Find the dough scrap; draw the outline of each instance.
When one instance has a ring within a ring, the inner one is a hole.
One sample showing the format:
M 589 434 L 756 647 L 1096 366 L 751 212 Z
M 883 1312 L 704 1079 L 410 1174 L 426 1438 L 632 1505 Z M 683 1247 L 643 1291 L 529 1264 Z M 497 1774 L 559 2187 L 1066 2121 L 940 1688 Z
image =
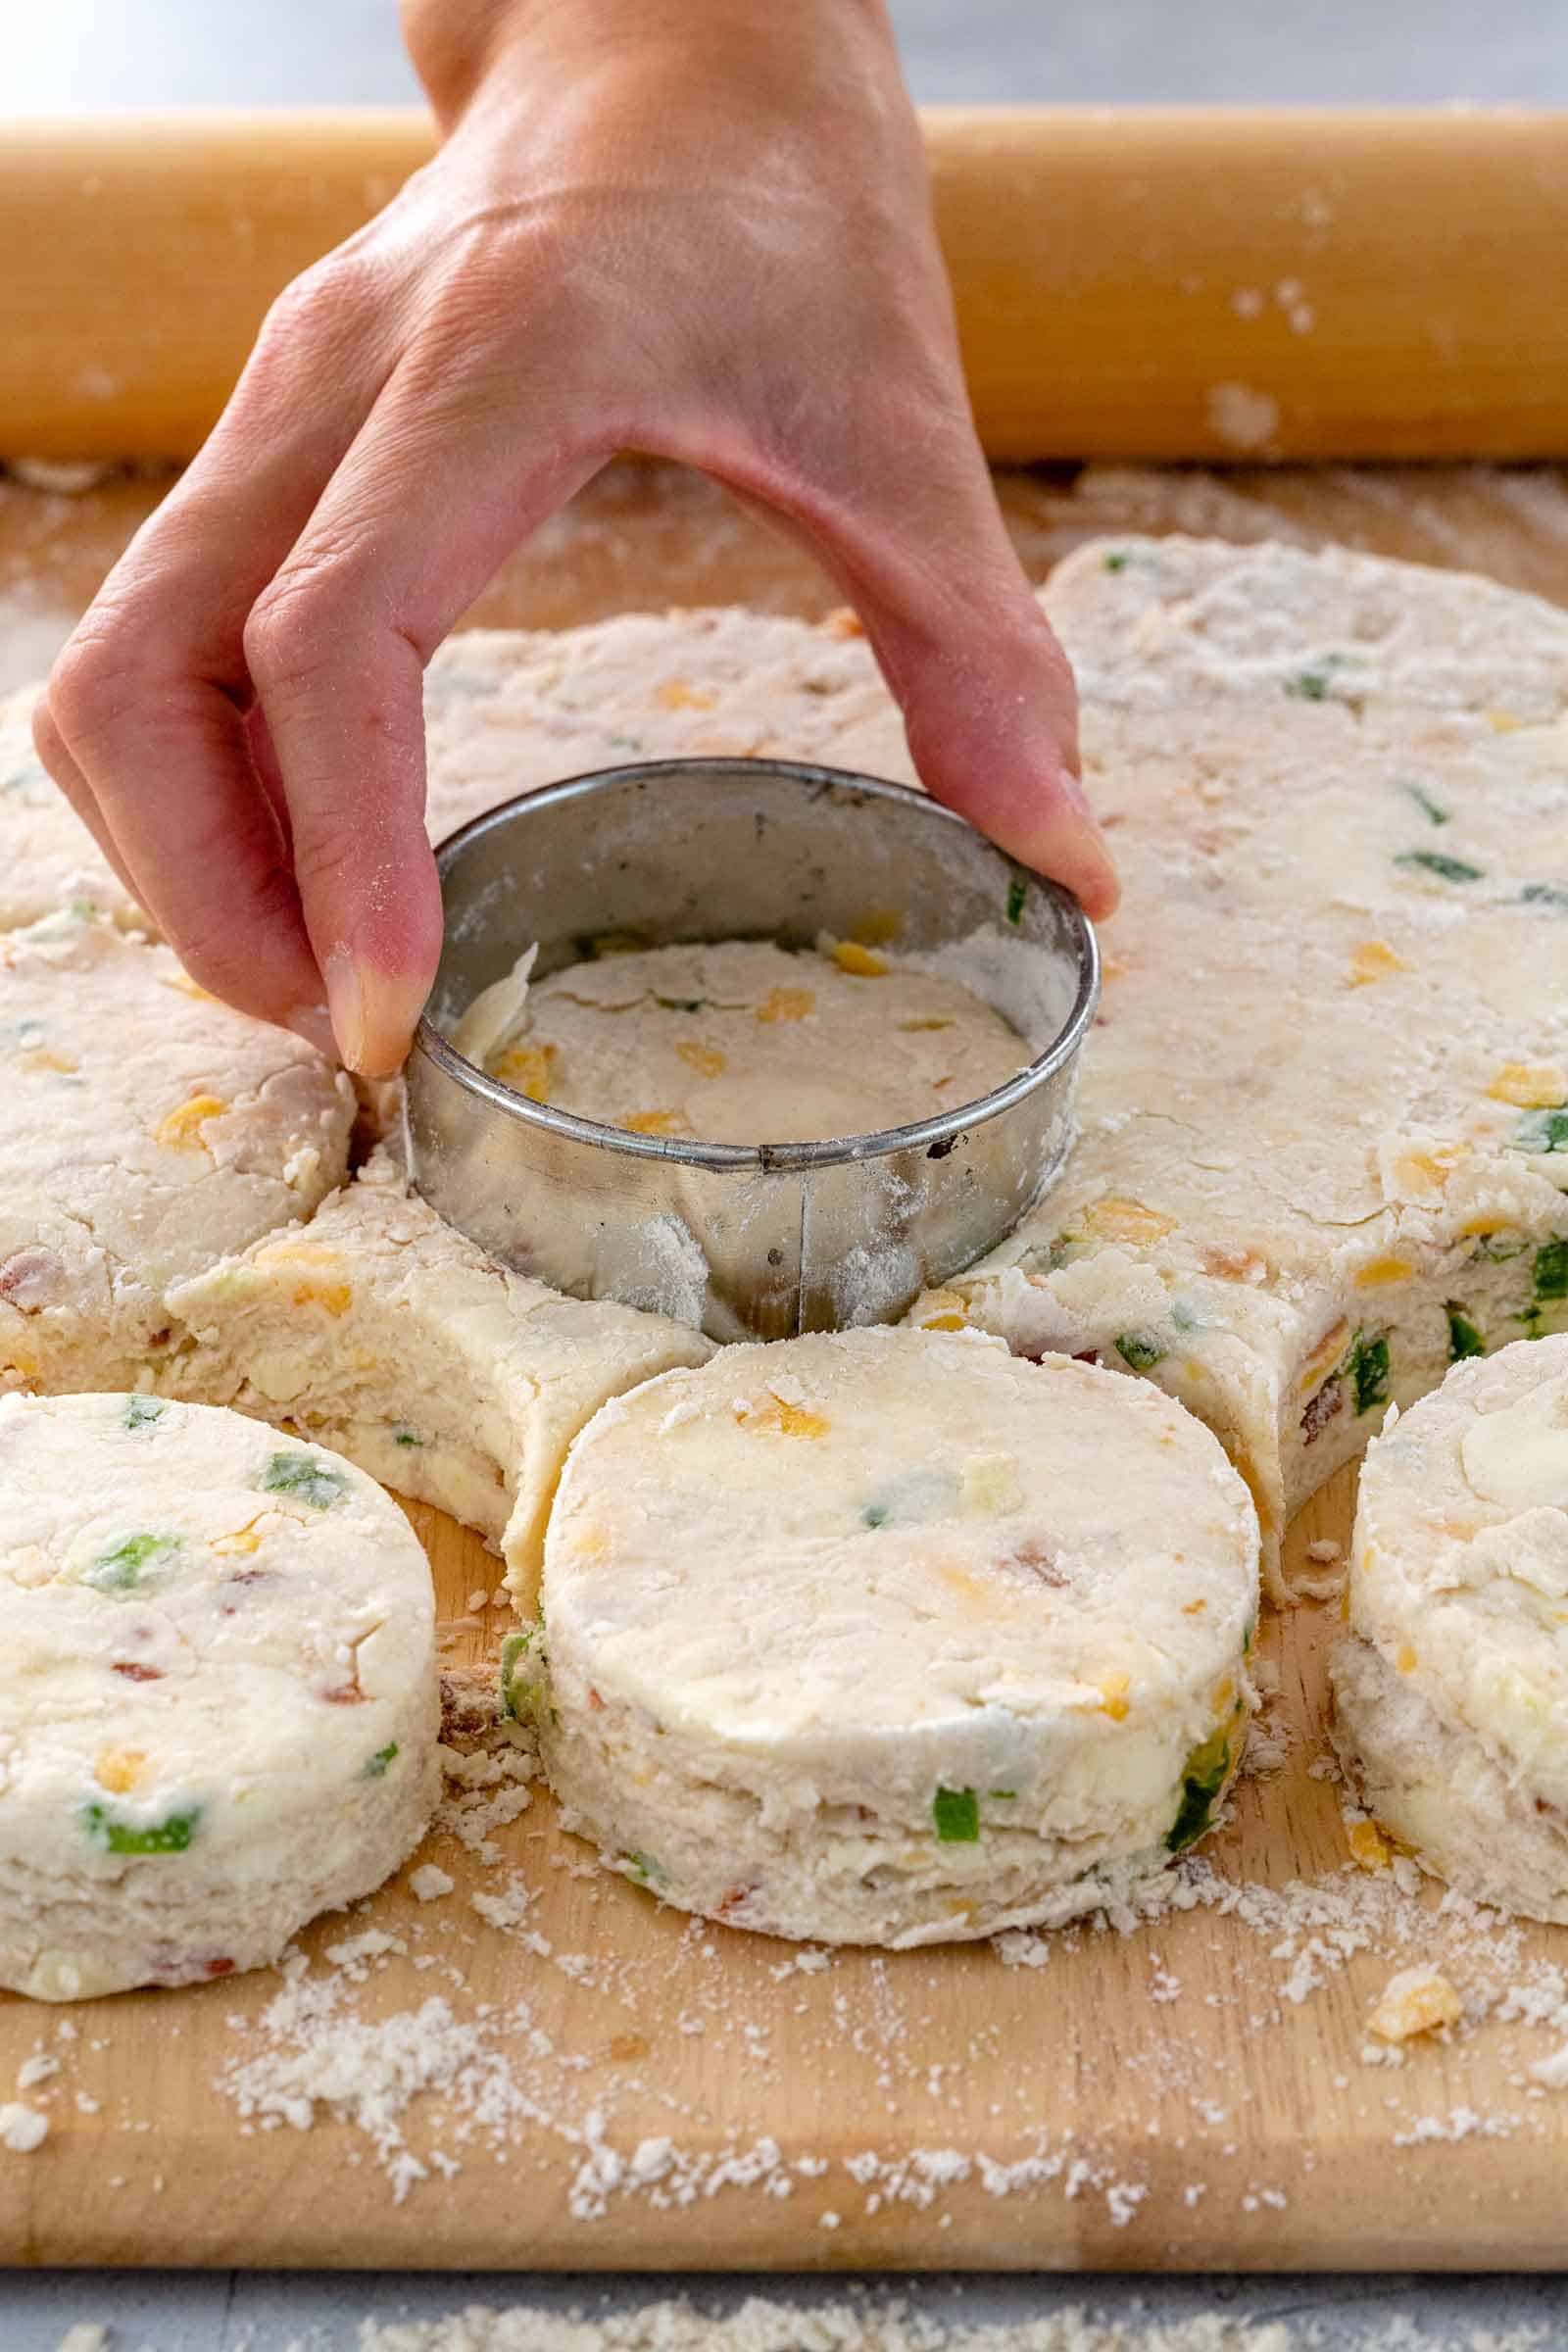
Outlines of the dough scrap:
M 123 1394 L 60 1398 L 0 1396 L 0 1480 L 7 1497 L 0 1562 L 10 1701 L 0 1714 L 0 1986 L 59 2001 L 152 1984 L 189 1984 L 270 1962 L 309 1919 L 369 1893 L 424 1836 L 438 1793 L 439 1694 L 431 1584 L 423 1551 L 393 1502 L 348 1463 L 224 1412 Z
M 548 1531 L 540 1627 L 508 1660 L 512 1704 L 536 1707 L 542 1754 L 568 1824 L 593 1836 L 613 1865 L 679 1906 L 772 1935 L 900 1946 L 981 1936 L 1097 1908 L 1203 1832 L 1239 1749 L 1250 1697 L 1245 1663 L 1257 1604 L 1257 1528 L 1248 1493 L 1208 1432 L 1156 1391 L 1058 1357 L 1030 1365 L 984 1340 L 881 1328 L 724 1349 L 700 1370 L 670 1372 L 604 1407 L 571 1449 Z
M 1542 1498 L 1543 1432 L 1556 1427 L 1568 1386 L 1568 1334 L 1455 1366 L 1439 1391 L 1405 1412 L 1370 1449 L 1362 1473 L 1348 1589 L 1348 1633 L 1330 1660 L 1339 1743 L 1369 1809 L 1431 1869 L 1473 1897 L 1538 1918 L 1568 1922 L 1568 1487 L 1554 1503 Z
M 405 1183 L 386 1155 L 376 1155 L 355 1182 L 324 1202 L 309 1225 L 269 1235 L 171 1293 L 170 1307 L 187 1338 L 159 1373 L 165 1392 L 220 1403 L 297 1428 L 342 1453 L 389 1487 L 448 1511 L 502 1550 L 514 1599 L 532 1609 L 546 1523 L 566 1447 L 608 1397 L 672 1365 L 700 1365 L 712 1352 L 709 1343 L 687 1327 L 610 1302 L 575 1300 L 501 1266 L 438 1217 Z

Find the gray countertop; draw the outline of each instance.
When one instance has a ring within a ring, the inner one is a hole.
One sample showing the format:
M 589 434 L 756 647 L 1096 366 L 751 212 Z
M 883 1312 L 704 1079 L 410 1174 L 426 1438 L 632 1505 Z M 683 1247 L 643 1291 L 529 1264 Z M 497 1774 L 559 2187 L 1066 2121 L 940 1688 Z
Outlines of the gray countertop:
M 1073 8 L 1043 0 L 893 0 L 912 85 L 921 100 L 961 102 L 1223 103 L 1568 103 L 1568 6 L 1538 0 L 1498 0 L 1483 13 L 1466 0 L 1330 0 L 1313 10 L 1284 11 L 1250 0 L 1092 0 Z M 48 7 L 0 0 L 5 68 L 0 109 L 35 113 L 111 105 L 405 103 L 418 96 L 398 41 L 390 0 L 50 0 Z M 496 2278 L 40 2273 L 0 2278 L 0 2352 L 55 2352 L 72 2323 L 109 2323 L 116 2352 L 349 2352 L 363 2318 L 437 2317 L 476 2302 L 553 2312 L 627 2307 L 681 2291 L 715 2313 L 758 2291 L 793 2301 L 842 2300 L 849 2282 Z M 1237 2318 L 1296 2320 L 1287 2338 L 1328 2352 L 1368 2344 L 1396 2315 L 1411 2324 L 1411 2346 L 1470 2346 L 1478 2330 L 1539 2326 L 1544 2344 L 1568 2344 L 1568 2284 L 1556 2279 L 1433 2280 L 1296 2277 L 1264 2280 L 925 2279 L 892 2287 L 932 2317 L 997 2325 L 1085 2303 L 1129 2326 L 1221 2308 Z
M 362 2320 L 438 2319 L 475 2304 L 588 2317 L 682 2294 L 707 2314 L 721 2315 L 758 2292 L 805 2306 L 842 2303 L 852 2295 L 891 2293 L 936 2321 L 978 2327 L 1037 2320 L 1077 2305 L 1122 2325 L 1135 2344 L 1145 2328 L 1218 2310 L 1235 2321 L 1281 2322 L 1291 2352 L 1355 2352 L 1387 2340 L 1394 2321 L 1405 2323 L 1408 2352 L 1484 2352 L 1477 2337 L 1532 2328 L 1544 2349 L 1568 2343 L 1568 2282 L 1553 2278 L 1421 2280 L 1405 2277 L 1289 2276 L 1266 2279 L 959 2278 L 944 2275 L 865 2286 L 847 2279 L 564 2277 L 560 2278 L 331 2275 L 166 2275 L 122 2272 L 106 2274 L 47 2273 L 0 2278 L 0 2344 L 5 2352 L 55 2352 L 74 2322 L 109 2324 L 112 2352 L 354 2352 Z

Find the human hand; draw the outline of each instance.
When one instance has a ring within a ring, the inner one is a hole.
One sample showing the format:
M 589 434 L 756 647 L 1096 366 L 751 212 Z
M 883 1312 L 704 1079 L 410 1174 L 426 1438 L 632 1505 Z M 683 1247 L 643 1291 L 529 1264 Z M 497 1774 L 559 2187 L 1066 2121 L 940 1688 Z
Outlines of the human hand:
M 423 823 L 422 669 L 509 552 L 622 448 L 702 466 L 792 528 L 853 600 L 905 717 L 916 769 L 933 793 L 1102 915 L 1115 904 L 1113 868 L 1077 787 L 1071 674 L 1011 551 L 971 426 L 915 124 L 879 0 L 405 0 L 406 31 L 447 142 L 376 219 L 283 292 L 213 436 L 115 568 L 57 663 L 35 724 L 40 756 L 198 982 L 246 1010 L 328 1040 L 352 1068 L 378 1075 L 400 1062 L 436 966 L 442 913 Z

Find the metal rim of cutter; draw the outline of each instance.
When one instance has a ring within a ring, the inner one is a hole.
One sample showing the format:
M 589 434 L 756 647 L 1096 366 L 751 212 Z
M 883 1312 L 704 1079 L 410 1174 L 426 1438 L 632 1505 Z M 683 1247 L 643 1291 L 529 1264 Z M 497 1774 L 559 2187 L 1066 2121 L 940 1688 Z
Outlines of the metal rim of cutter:
M 725 1340 L 891 1318 L 1002 1240 L 1059 1169 L 1067 1149 L 1076 1059 L 1098 1004 L 1101 964 L 1093 927 L 1069 893 L 1016 863 L 951 810 L 907 786 L 816 763 L 735 757 L 626 762 L 518 795 L 452 833 L 435 851 L 448 929 L 431 1007 L 420 1021 L 407 1071 L 408 1137 L 413 1179 L 434 1207 L 495 1255 L 565 1291 L 672 1314 Z M 738 935 L 806 946 L 823 931 L 849 937 L 879 891 L 899 901 L 904 954 L 959 948 L 982 931 L 1038 961 L 969 981 L 1041 1050 L 1004 1085 L 921 1121 L 834 1139 L 744 1145 L 637 1134 L 522 1097 L 456 1052 L 445 1028 L 535 938 L 545 974 L 592 952 L 595 936 L 620 928 L 649 945 Z M 695 1247 L 684 1274 L 657 1254 Z
M 1076 925 L 1080 977 L 1073 1004 L 1056 1039 L 1004 1085 L 935 1118 L 841 1139 L 748 1146 L 645 1136 L 538 1103 L 507 1087 L 462 1055 L 424 1013 L 417 1024 L 415 1050 L 427 1055 L 445 1074 L 509 1117 L 567 1139 L 634 1156 L 675 1160 L 710 1169 L 796 1169 L 837 1164 L 910 1149 L 928 1150 L 1013 1107 L 1075 1055 L 1093 1018 L 1101 991 L 1101 964 L 1095 929 L 1069 893 L 1030 871 L 1031 886 L 1057 894 Z M 531 812 L 596 794 L 610 783 L 701 771 L 728 774 L 739 762 L 726 758 L 697 758 L 633 763 L 591 772 L 516 796 L 446 836 L 434 854 L 443 893 L 451 867 L 472 843 L 509 822 L 524 807 Z M 814 784 L 848 787 L 870 798 L 904 804 L 969 833 L 968 821 L 923 793 L 890 781 L 810 763 L 760 759 L 743 762 L 748 769 Z

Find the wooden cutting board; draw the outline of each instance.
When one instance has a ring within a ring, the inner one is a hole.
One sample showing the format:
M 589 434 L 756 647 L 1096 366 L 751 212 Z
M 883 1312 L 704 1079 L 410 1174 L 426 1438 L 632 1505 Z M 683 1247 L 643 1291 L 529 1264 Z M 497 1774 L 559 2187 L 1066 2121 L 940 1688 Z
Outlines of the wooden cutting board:
M 1332 1604 L 1265 1624 L 1290 1743 L 1277 1775 L 1241 1786 L 1233 1824 L 1201 1850 L 1218 1879 L 1247 1889 L 1251 1920 L 1204 1906 L 1139 1930 L 1027 1939 L 1008 1967 L 991 1946 L 801 1963 L 791 1948 L 716 1929 L 698 1933 L 558 1833 L 545 1796 L 496 1834 L 496 1866 L 440 1838 L 428 1849 L 454 1890 L 421 1905 L 402 1878 L 355 1918 L 327 1921 L 303 1938 L 312 1982 L 339 1986 L 329 2028 L 347 2071 L 459 2061 L 457 2099 L 427 2091 L 376 2115 L 265 2129 L 217 2080 L 261 2058 L 276 2089 L 295 2052 L 259 2024 L 281 1987 L 272 1974 L 59 2012 L 0 1996 L 0 2099 L 39 2052 L 60 2068 L 22 2094 L 50 2117 L 49 2139 L 31 2156 L 0 2154 L 0 2257 L 15 2262 L 476 2267 L 1556 2267 L 1564 2257 L 1560 2189 L 1568 2102 L 1526 2077 L 1568 2032 L 1489 2019 L 1447 2047 L 1413 2045 L 1402 2067 L 1362 2062 L 1367 2009 L 1395 1967 L 1441 1955 L 1473 1997 L 1530 1978 L 1549 2008 L 1548 1968 L 1568 1969 L 1568 1931 L 1480 1936 L 1350 1864 L 1335 1787 L 1321 1778 L 1321 1654 Z M 1035 572 L 1091 529 L 1180 528 L 1350 542 L 1478 568 L 1568 599 L 1568 502 L 1558 472 L 1110 472 L 1004 477 L 1003 504 Z M 625 607 L 721 599 L 819 612 L 833 595 L 796 557 L 687 476 L 618 468 L 581 499 L 544 563 L 511 564 L 475 615 L 493 623 L 563 623 Z M 161 487 L 144 478 L 66 500 L 0 483 L 0 663 L 24 640 L 40 660 Z M 457 1662 L 495 1652 L 507 1614 L 466 1600 L 498 1585 L 498 1564 L 451 1523 L 418 1511 Z M 1349 1479 L 1304 1512 L 1290 1538 L 1297 1572 L 1311 1539 L 1348 1535 Z M 348 1984 L 322 1956 L 371 1929 L 407 1942 Z M 516 1891 L 529 1897 L 511 1932 L 480 1919 L 469 1902 Z M 399 2142 L 429 2171 L 395 2202 Z M 1308 1925 L 1282 1891 L 1296 1879 L 1321 1886 Z M 432 1999 L 451 2017 L 407 2021 Z
M 13 2261 L 442 2267 L 1549 2267 L 1562 2259 L 1560 2166 L 1568 2157 L 1568 2099 L 1526 2095 L 1511 2078 L 1555 2037 L 1491 2024 L 1450 2048 L 1418 2047 L 1397 2070 L 1362 2063 L 1366 2010 L 1394 1967 L 1437 1951 L 1436 1892 L 1411 1903 L 1348 1863 L 1335 1787 L 1320 1779 L 1321 1653 L 1334 1609 L 1308 1606 L 1267 1630 L 1293 1745 L 1278 1777 L 1246 1783 L 1206 1861 L 1226 1881 L 1281 1889 L 1297 1878 L 1392 1908 L 1401 1925 L 1342 1966 L 1319 1926 L 1282 1954 L 1283 1930 L 1200 1909 L 1146 1928 L 1019 1939 L 1026 1965 L 1007 1966 L 991 1945 L 894 1955 L 817 1954 L 688 1921 L 594 1866 L 591 1850 L 562 1834 L 542 1793 L 496 1840 L 490 1867 L 438 1835 L 423 1853 L 452 1879 L 452 1892 L 420 1904 L 403 1878 L 353 1915 L 324 1921 L 302 1938 L 312 1984 L 336 1987 L 330 2032 L 345 2082 L 395 2048 L 416 2068 L 451 2042 L 461 2062 L 458 2085 L 418 2095 L 378 2129 L 374 2117 L 258 2130 L 219 2080 L 264 2053 L 294 2062 L 300 2037 L 270 2043 L 256 2022 L 280 1991 L 273 1974 L 52 2011 L 13 1999 L 0 2006 L 0 2083 L 41 2048 L 61 2069 L 25 2096 L 51 2116 L 43 2148 L 0 2161 L 0 2254 Z M 449 1620 L 498 1572 L 481 1545 L 436 1514 L 416 1509 Z M 355 1985 L 324 1958 L 370 1929 L 401 1942 Z M 1295 1529 L 1297 1567 L 1312 1535 L 1348 1533 L 1348 1479 Z M 507 1615 L 484 1606 L 453 1636 L 453 1660 L 494 1653 Z M 520 1884 L 531 1897 L 511 1932 L 477 1918 L 468 1897 L 511 1899 Z M 1568 1961 L 1568 1935 L 1542 1931 L 1519 1938 L 1523 1951 Z M 407 2155 L 431 2170 L 397 2202 L 397 2168 Z M 1494 1965 L 1487 1952 L 1453 1972 L 1467 1985 Z

